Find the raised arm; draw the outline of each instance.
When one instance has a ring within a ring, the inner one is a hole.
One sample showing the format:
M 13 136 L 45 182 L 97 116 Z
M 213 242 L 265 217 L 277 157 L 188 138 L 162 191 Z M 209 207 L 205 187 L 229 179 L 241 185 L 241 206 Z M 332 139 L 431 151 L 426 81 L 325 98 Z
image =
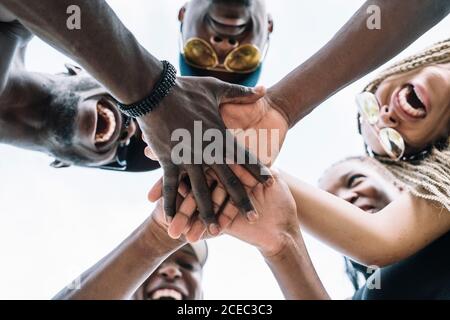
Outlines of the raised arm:
M 253 189 L 251 193 L 252 200 L 260 213 L 260 218 L 255 224 L 250 224 L 240 216 L 236 217 L 225 232 L 254 246 L 260 251 L 278 283 L 286 299 L 291 300 L 315 300 L 330 299 L 318 276 L 310 258 L 301 233 L 296 213 L 296 207 L 295 202 L 286 184 L 275 174 L 275 184 L 268 188 L 258 186 Z M 225 210 L 224 214 L 229 215 Z
M 136 230 L 114 250 L 104 258 L 80 276 L 80 286 L 77 288 L 67 287 L 60 291 L 54 298 L 60 300 L 64 299 L 71 300 L 118 300 L 129 299 L 142 284 L 169 255 L 185 244 L 180 240 L 174 240 L 168 237 L 166 228 L 162 226 L 163 215 L 161 206 L 158 206 L 151 217 Z
M 23 51 L 28 41 L 31 37 L 31 33 L 18 22 L 16 21 L 3 22 L 1 21 L 9 20 L 4 13 L 4 17 L 0 17 L 0 46 L 1 50 L 0 55 L 0 100 L 7 86 L 9 76 L 15 61 L 23 58 L 21 50 Z
M 41 38 L 72 58 L 79 63 L 108 89 L 115 98 L 124 104 L 137 104 L 150 95 L 163 74 L 163 64 L 144 49 L 104 0 L 46 0 L 38 1 L 16 0 L 0 0 L 0 5 L 10 11 L 28 28 Z M 179 175 L 183 172 L 187 172 L 195 192 L 201 217 L 209 227 L 213 234 L 218 233 L 217 222 L 204 174 L 205 162 L 202 151 L 208 146 L 202 141 L 195 141 L 196 148 L 186 141 L 173 140 L 173 135 L 176 131 L 184 133 L 183 138 L 197 137 L 198 126 L 194 126 L 196 121 L 201 124 L 203 130 L 218 129 L 222 138 L 226 136 L 226 130 L 219 113 L 219 105 L 229 102 L 240 103 L 254 103 L 266 93 L 263 89 L 256 90 L 222 82 L 212 78 L 180 78 L 170 82 L 170 90 L 167 94 L 151 112 L 141 114 L 137 119 L 147 141 L 157 155 L 164 171 L 164 208 L 169 217 L 175 216 L 175 201 Z M 224 149 L 219 151 L 211 164 L 212 169 L 222 181 L 233 181 L 235 191 L 231 193 L 242 211 L 251 214 L 253 208 L 242 185 L 226 164 L 230 160 Z M 259 162 L 250 160 L 250 156 L 247 152 L 244 166 L 260 182 L 270 181 L 270 177 L 262 173 L 267 171 Z M 80 30 L 67 28 L 68 8 L 79 8 L 80 18 Z M 184 143 L 183 157 L 172 159 L 172 149 L 180 143 Z M 224 141 L 224 145 L 234 146 L 235 141 Z M 168 88 L 158 87 L 160 94 Z
M 10 11 L 27 27 L 39 37 L 54 47 L 75 60 L 114 94 L 119 100 L 130 103 L 140 100 L 149 93 L 158 79 L 162 69 L 161 63 L 144 49 L 124 25 L 105 1 L 72 0 L 45 0 L 41 1 L 11 0 L 0 0 L 0 4 Z M 68 8 L 74 5 L 80 8 L 81 20 L 81 29 L 68 29 L 67 22 L 69 17 Z
M 402 0 L 368 0 L 354 15 L 322 49 L 269 90 L 269 99 L 274 107 L 286 117 L 291 127 L 308 114 L 318 105 L 341 89 L 362 77 L 396 55 L 424 33 L 448 15 L 450 11 L 450 0 L 410 0 L 406 2 Z M 369 29 L 367 22 L 374 12 L 367 10 L 375 6 L 380 9 L 381 17 L 380 29 Z
M 412 255 L 443 235 L 450 230 L 450 213 L 431 202 L 416 198 L 409 194 L 404 195 L 376 214 L 370 215 L 350 203 L 283 173 L 282 177 L 287 183 L 297 204 L 299 221 L 306 229 L 317 237 L 344 254 L 365 265 L 382 267 L 402 260 Z

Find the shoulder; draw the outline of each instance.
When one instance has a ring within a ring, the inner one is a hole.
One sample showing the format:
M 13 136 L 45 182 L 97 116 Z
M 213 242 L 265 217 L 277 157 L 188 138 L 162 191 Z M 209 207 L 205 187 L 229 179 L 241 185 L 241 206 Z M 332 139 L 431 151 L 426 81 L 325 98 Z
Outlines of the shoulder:
M 19 44 L 20 45 L 24 45 L 30 41 L 33 36 L 33 34 L 19 22 L 16 20 L 7 22 L 3 22 L 2 23 L 0 19 L 0 33 L 6 41 L 8 40 Z
M 15 15 L 14 15 L 10 12 L 7 10 L 0 4 L 0 22 L 9 22 L 13 21 L 17 19 Z

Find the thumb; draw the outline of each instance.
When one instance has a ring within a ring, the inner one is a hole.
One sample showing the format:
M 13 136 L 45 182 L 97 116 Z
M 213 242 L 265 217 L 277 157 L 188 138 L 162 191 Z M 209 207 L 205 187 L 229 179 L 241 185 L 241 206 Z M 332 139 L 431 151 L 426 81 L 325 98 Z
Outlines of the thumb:
M 148 193 L 148 200 L 153 203 L 157 202 L 162 196 L 163 186 L 163 180 L 161 177 L 153 186 L 149 192 Z
M 221 99 L 220 104 L 229 104 L 233 103 L 240 104 L 249 104 L 257 102 L 260 99 L 265 96 L 266 92 L 266 88 L 263 86 L 254 87 L 254 88 L 242 86 L 240 85 L 230 84 Z
M 146 147 L 144 150 L 144 153 L 146 157 L 154 161 L 159 161 L 158 157 L 157 156 L 150 147 Z

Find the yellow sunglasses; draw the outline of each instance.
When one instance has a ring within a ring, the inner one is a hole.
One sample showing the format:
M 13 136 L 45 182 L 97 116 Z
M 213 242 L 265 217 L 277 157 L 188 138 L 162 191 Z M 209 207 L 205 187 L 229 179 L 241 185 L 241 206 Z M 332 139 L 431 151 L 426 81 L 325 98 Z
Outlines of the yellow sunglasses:
M 244 44 L 232 50 L 226 57 L 223 64 L 220 64 L 217 53 L 209 43 L 203 39 L 194 37 L 186 41 L 182 53 L 187 64 L 197 68 L 223 72 L 238 73 L 250 73 L 256 70 L 260 65 L 264 59 L 268 46 L 268 40 L 267 42 L 263 54 L 259 48 L 252 44 Z

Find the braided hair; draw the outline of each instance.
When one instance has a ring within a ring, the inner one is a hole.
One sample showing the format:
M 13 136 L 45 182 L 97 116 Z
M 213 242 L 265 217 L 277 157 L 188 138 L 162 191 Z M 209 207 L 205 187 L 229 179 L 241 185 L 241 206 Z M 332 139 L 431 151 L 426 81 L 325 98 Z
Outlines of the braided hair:
M 434 202 L 450 212 L 450 139 L 447 137 L 430 147 L 421 159 L 394 161 L 386 157 L 374 156 L 403 184 L 402 186 L 412 194 L 417 197 Z M 379 74 L 364 90 L 375 94 L 381 83 L 389 77 L 409 72 L 433 64 L 442 64 L 450 62 L 450 39 L 446 39 L 417 54 L 403 60 L 395 64 Z

